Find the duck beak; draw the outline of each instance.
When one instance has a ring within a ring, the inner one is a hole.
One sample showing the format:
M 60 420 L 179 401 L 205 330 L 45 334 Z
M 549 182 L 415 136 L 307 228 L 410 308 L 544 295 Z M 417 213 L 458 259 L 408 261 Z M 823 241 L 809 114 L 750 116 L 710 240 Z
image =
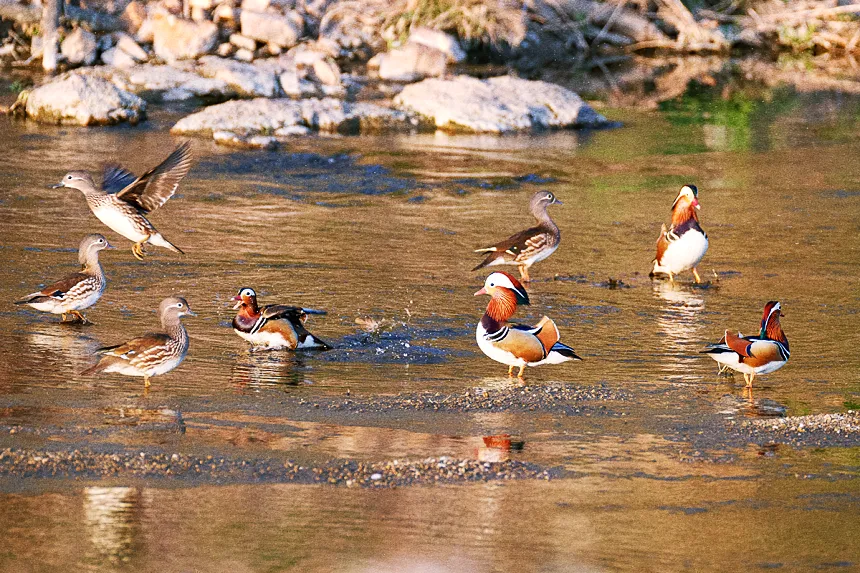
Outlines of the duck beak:
M 197 314 L 189 309 L 184 313 L 187 316 L 196 317 L 197 315 Z
M 54 189 L 66 187 L 62 181 L 58 183 L 53 185 L 50 185 L 49 188 Z
M 700 210 L 700 205 L 697 198 L 694 198 L 691 204 L 696 210 Z
M 233 306 L 233 310 L 237 310 L 242 306 L 243 302 L 240 296 L 235 296 L 230 300 L 237 301 L 235 305 Z
M 481 288 L 480 290 L 474 293 L 474 296 L 478 296 L 488 294 L 485 288 Z
M 105 249 L 111 250 L 115 250 L 117 248 L 109 243 L 106 243 Z
M 556 198 L 555 197 L 554 203 L 559 205 L 563 205 L 564 203 L 560 200 Z

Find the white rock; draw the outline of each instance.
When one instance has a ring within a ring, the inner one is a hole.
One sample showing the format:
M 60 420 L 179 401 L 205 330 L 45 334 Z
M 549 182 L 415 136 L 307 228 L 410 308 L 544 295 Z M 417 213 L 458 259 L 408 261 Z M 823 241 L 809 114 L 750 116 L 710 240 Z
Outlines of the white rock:
M 77 28 L 63 40 L 61 44 L 61 54 L 71 63 L 77 65 L 90 65 L 94 63 L 97 57 L 97 40 L 94 34 L 82 28 Z
M 116 47 L 124 52 L 136 61 L 139 62 L 145 62 L 148 58 L 148 54 L 132 37 L 124 33 L 120 32 L 116 34 Z
M 446 54 L 448 63 L 458 63 L 465 60 L 466 54 L 455 37 L 449 34 L 436 30 L 425 27 L 419 27 L 411 30 L 408 42 L 422 45 L 439 50 Z
M 251 100 L 235 100 L 207 107 L 182 119 L 174 125 L 171 132 L 177 134 L 211 134 L 222 131 L 230 132 L 243 137 L 274 133 L 278 130 L 298 126 L 319 131 L 344 134 L 413 129 L 409 114 L 368 103 L 350 103 L 329 98 L 296 100 L 258 98 Z
M 134 67 L 137 63 L 135 59 L 125 52 L 117 47 L 105 51 L 101 55 L 102 62 L 105 64 L 113 67 L 126 69 Z
M 257 44 L 256 40 L 247 37 L 240 34 L 235 33 L 230 35 L 229 39 L 230 43 L 236 46 L 253 52 L 255 49 L 256 51 Z
M 254 59 L 254 52 L 247 49 L 242 48 L 237 50 L 233 56 L 236 60 L 244 62 L 252 62 Z
M 150 16 L 145 18 L 135 33 L 134 38 L 139 42 L 145 44 L 150 44 L 154 42 L 155 17 Z
M 198 72 L 205 77 L 215 78 L 226 82 L 242 95 L 272 97 L 278 94 L 278 83 L 275 72 L 246 63 L 214 56 L 205 56 L 199 60 Z
M 242 10 L 240 17 L 242 35 L 267 43 L 273 43 L 283 47 L 291 47 L 297 43 L 302 31 L 291 18 L 275 14 L 258 12 L 247 10 Z
M 214 8 L 216 3 L 212 0 L 189 0 L 189 4 L 191 8 L 198 8 L 204 10 L 210 10 Z
M 430 79 L 407 86 L 395 99 L 395 104 L 402 109 L 413 111 L 434 121 L 437 128 L 481 132 L 502 133 L 535 128 L 564 127 L 594 127 L 608 124 L 608 120 L 596 112 L 575 93 L 560 86 L 544 82 L 526 80 L 505 76 L 482 80 L 466 76 L 459 76 L 450 80 Z
M 442 51 L 422 45 L 409 43 L 402 48 L 381 54 L 374 58 L 374 64 L 378 65 L 378 73 L 380 78 L 395 81 L 410 82 L 428 76 L 440 76 L 444 74 L 446 69 L 447 57 Z
M 313 69 L 316 79 L 322 84 L 330 86 L 340 86 L 341 82 L 341 73 L 339 68 L 335 62 L 324 59 L 318 59 L 313 64 Z
M 140 65 L 128 71 L 126 81 L 128 86 L 128 90 L 137 93 L 146 92 L 156 95 L 161 94 L 162 99 L 169 100 L 179 100 L 197 97 L 226 98 L 235 95 L 235 91 L 224 80 L 203 77 L 191 71 L 181 70 L 173 66 L 161 65 Z
M 220 44 L 216 50 L 216 54 L 221 57 L 225 58 L 230 56 L 236 51 L 236 47 L 228 42 Z
M 307 135 L 311 133 L 311 131 L 309 127 L 298 125 L 293 125 L 277 129 L 274 132 L 276 136 L 284 137 L 299 136 Z
M 214 50 L 218 42 L 218 28 L 213 22 L 195 22 L 170 15 L 159 15 L 154 21 L 153 43 L 155 53 L 161 58 L 169 63 L 184 59 L 195 59 Z
M 243 11 L 246 10 L 254 12 L 259 12 L 261 13 L 266 11 L 270 4 L 269 0 L 242 0 L 241 7 Z
M 146 103 L 136 95 L 120 89 L 105 79 L 93 76 L 87 76 L 71 72 L 57 77 L 52 81 L 29 92 L 26 103 L 26 115 L 42 123 L 89 125 L 110 125 L 126 121 L 136 123 L 145 118 Z
M 225 2 L 218 5 L 213 12 L 213 21 L 219 24 L 234 24 L 238 19 L 238 12 L 230 2 Z
M 318 91 L 317 87 L 314 83 L 301 78 L 295 69 L 288 70 L 280 74 L 279 79 L 281 88 L 286 95 L 293 97 L 302 97 L 318 95 Z

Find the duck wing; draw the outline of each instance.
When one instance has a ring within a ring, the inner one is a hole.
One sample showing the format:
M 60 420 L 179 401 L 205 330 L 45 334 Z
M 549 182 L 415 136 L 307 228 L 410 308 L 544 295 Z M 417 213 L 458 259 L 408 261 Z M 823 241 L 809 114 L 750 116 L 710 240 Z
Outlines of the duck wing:
M 159 165 L 140 176 L 116 194 L 117 198 L 121 199 L 139 208 L 144 212 L 152 212 L 173 196 L 180 182 L 186 175 L 190 169 L 192 156 L 189 142 L 185 142 L 176 149 Z

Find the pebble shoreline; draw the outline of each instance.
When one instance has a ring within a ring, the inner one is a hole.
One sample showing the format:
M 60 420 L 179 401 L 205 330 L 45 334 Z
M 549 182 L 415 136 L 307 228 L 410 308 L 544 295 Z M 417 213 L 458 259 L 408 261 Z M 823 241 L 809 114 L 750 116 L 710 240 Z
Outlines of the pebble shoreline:
M 242 460 L 225 457 L 201 456 L 172 453 L 138 453 L 124 452 L 104 453 L 78 449 L 71 451 L 54 451 L 8 448 L 0 452 L 0 477 L 29 478 L 101 479 L 118 478 L 166 478 L 212 482 L 248 482 L 322 484 L 352 487 L 391 487 L 437 483 L 481 482 L 516 479 L 552 479 L 558 472 L 529 463 L 514 461 L 490 462 L 442 457 L 419 460 L 394 460 L 383 462 L 334 461 L 316 466 L 262 459 Z

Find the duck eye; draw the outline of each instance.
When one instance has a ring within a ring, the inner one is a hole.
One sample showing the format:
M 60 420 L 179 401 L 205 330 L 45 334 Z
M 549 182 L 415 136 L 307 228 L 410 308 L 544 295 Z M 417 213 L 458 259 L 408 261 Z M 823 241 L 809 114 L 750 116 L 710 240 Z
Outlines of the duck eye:
M 183 306 L 183 304 L 182 303 L 178 303 L 177 306 L 178 308 L 182 308 Z
M 71 175 L 67 175 L 66 179 L 69 180 L 73 179 L 72 178 L 72 176 Z
M 491 284 L 488 286 L 493 287 L 495 286 L 494 283 L 489 283 Z

